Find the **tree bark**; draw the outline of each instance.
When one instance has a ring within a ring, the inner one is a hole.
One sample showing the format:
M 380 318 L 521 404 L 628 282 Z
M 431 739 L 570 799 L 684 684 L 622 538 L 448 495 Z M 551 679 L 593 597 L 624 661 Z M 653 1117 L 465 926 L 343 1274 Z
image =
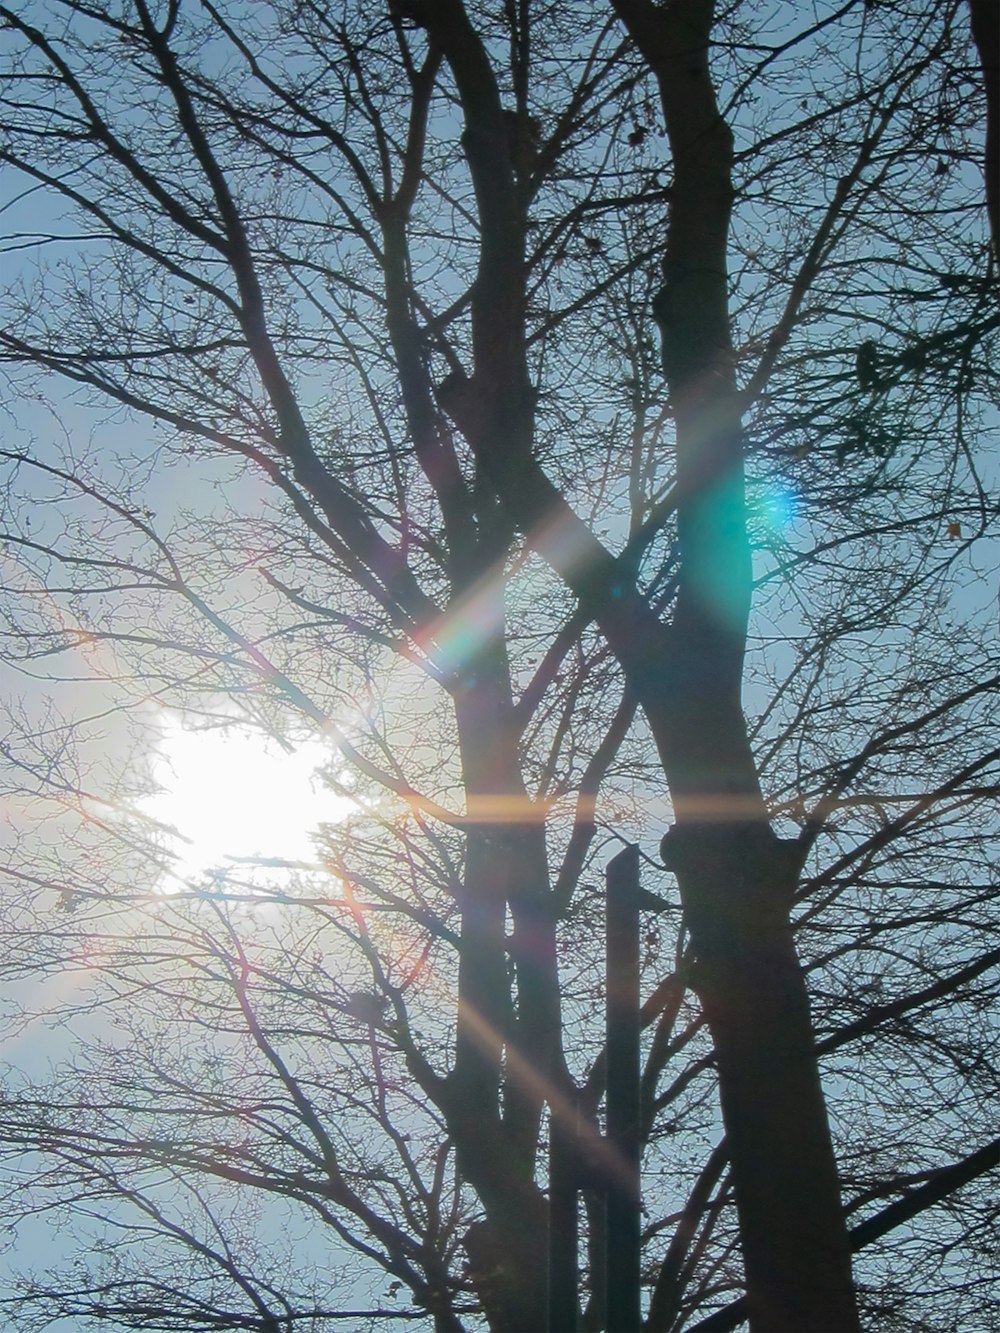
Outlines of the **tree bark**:
M 795 864 L 787 848 L 764 827 L 686 826 L 679 821 L 664 841 L 667 865 L 677 873 L 696 956 L 693 981 L 713 1036 L 719 1073 L 721 1109 L 732 1154 L 733 1175 L 747 1285 L 747 1309 L 752 1329 L 842 1331 L 858 1327 L 835 1163 L 815 1056 L 807 994 L 787 915 L 796 881 Z
M 807 992 L 792 935 L 790 912 L 799 869 L 797 852 L 772 834 L 748 738 L 740 696 L 751 587 L 751 557 L 746 523 L 742 444 L 728 312 L 727 246 L 732 195 L 732 140 L 716 104 L 708 57 L 714 15 L 711 0 L 661 7 L 621 0 L 615 6 L 657 78 L 674 167 L 662 288 L 653 302 L 676 425 L 678 525 L 683 561 L 673 628 L 658 691 L 649 680 L 640 695 L 664 764 L 678 822 L 664 842 L 665 863 L 676 873 L 696 958 L 695 984 L 713 1037 L 719 1069 L 721 1109 L 730 1145 L 752 1330 L 850 1330 L 859 1327 L 851 1277 L 850 1250 L 814 1045 Z
M 660 85 L 674 168 L 662 287 L 654 305 L 676 424 L 678 518 L 683 567 L 673 627 L 660 624 L 621 562 L 610 557 L 551 484 L 531 456 L 533 397 L 524 350 L 524 226 L 505 138 L 500 97 L 489 57 L 460 0 L 424 0 L 419 11 L 453 73 L 467 123 L 463 139 L 477 198 L 481 232 L 480 262 L 472 302 L 474 370 L 448 407 L 513 519 L 562 574 L 601 627 L 650 723 L 678 819 L 668 845 L 698 962 L 696 985 L 716 1044 L 722 1113 L 730 1141 L 752 1330 L 847 1333 L 859 1327 L 851 1278 L 850 1251 L 817 1064 L 805 981 L 794 948 L 789 917 L 799 860 L 770 830 L 741 707 L 741 681 L 751 585 L 740 424 L 729 325 L 726 253 L 732 193 L 730 132 L 718 113 L 707 61 L 714 9 L 708 0 L 658 7 L 641 0 L 614 3 Z M 557 523 L 566 541 L 545 539 Z
M 462 919 L 456 1054 L 445 1102 L 459 1172 L 477 1192 L 486 1216 L 467 1230 L 465 1243 L 470 1275 L 495 1333 L 518 1333 L 544 1325 L 547 1294 L 547 1216 L 545 1203 L 534 1179 L 541 1113 L 561 1070 L 561 1025 L 555 939 L 542 824 L 532 821 L 518 761 L 518 738 L 505 648 L 498 628 L 463 666 L 454 696 L 470 821 L 461 902 Z M 495 599 L 485 623 L 503 626 L 503 589 L 494 582 L 478 596 L 480 612 L 486 599 Z M 492 564 L 488 537 L 478 560 L 486 572 Z M 507 937 L 508 907 L 513 931 Z M 508 951 L 514 968 L 508 973 Z
M 996 0 L 968 0 L 972 34 L 980 62 L 986 100 L 986 131 L 984 161 L 985 186 L 990 230 L 995 263 L 1000 264 L 1000 123 L 1000 13 Z

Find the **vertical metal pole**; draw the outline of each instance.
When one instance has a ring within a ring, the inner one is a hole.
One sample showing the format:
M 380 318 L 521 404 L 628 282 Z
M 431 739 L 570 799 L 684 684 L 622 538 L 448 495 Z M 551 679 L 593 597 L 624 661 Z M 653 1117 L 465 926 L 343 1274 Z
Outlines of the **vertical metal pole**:
M 562 1117 L 553 1113 L 550 1125 L 549 1180 L 549 1251 L 548 1328 L 551 1333 L 576 1333 L 578 1305 L 578 1219 L 575 1126 L 567 1125 Z
M 640 1024 L 639 961 L 639 850 L 634 844 L 617 855 L 607 866 L 607 1029 L 607 1136 L 614 1160 L 607 1197 L 607 1333 L 635 1333 L 640 1327 L 640 1295 L 639 1046 Z

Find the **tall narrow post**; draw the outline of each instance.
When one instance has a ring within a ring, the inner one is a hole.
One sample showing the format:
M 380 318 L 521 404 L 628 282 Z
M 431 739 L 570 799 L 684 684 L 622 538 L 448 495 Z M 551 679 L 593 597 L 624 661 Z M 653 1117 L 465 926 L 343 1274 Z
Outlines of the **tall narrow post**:
M 606 1020 L 607 1080 L 606 1117 L 607 1137 L 614 1161 L 607 1194 L 607 1333 L 634 1333 L 640 1326 L 640 1193 L 639 1108 L 640 1065 L 639 1054 L 640 1016 L 639 968 L 639 849 L 633 844 L 617 855 L 607 866 L 607 1003 Z

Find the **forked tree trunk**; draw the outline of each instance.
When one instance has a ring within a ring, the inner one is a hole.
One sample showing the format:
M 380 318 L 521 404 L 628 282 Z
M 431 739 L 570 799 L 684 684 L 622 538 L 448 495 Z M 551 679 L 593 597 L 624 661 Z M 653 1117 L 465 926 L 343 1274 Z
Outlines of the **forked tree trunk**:
M 682 564 L 674 624 L 662 627 L 626 575 L 579 521 L 531 458 L 532 393 L 524 348 L 524 224 L 507 149 L 500 96 L 489 56 L 460 0 L 422 0 L 420 15 L 454 75 L 466 122 L 464 142 L 476 192 L 481 232 L 480 262 L 472 302 L 474 375 L 453 388 L 447 409 L 467 437 L 512 518 L 561 573 L 602 628 L 651 724 L 678 819 L 667 844 L 698 961 L 696 984 L 715 1041 L 722 1111 L 731 1148 L 752 1330 L 847 1333 L 858 1328 L 847 1234 L 815 1054 L 806 988 L 792 939 L 790 911 L 798 870 L 797 856 L 771 833 L 739 700 L 752 578 L 743 489 L 742 444 L 729 325 L 726 257 L 731 201 L 731 136 L 717 109 L 708 63 L 708 44 L 714 18 L 711 0 L 612 0 L 661 88 L 674 171 L 661 290 L 654 305 L 676 425 L 678 517 Z M 556 521 L 574 541 L 573 559 L 538 537 Z
M 716 1049 L 722 1114 L 731 1148 L 751 1329 L 843 1332 L 858 1328 L 847 1233 L 816 1057 L 805 981 L 794 946 L 789 917 L 800 868 L 795 848 L 780 841 L 770 829 L 741 707 L 741 684 L 751 590 L 751 561 L 746 519 L 743 452 L 728 309 L 727 247 L 732 197 L 732 136 L 717 108 L 708 57 L 714 16 L 712 0 L 657 5 L 620 0 L 615 5 L 658 81 L 674 168 L 661 289 L 653 302 L 676 425 L 678 528 L 683 563 L 673 627 L 657 665 L 646 663 L 640 696 L 664 763 L 678 822 L 664 842 L 665 859 L 677 876 L 696 959 L 695 982 Z

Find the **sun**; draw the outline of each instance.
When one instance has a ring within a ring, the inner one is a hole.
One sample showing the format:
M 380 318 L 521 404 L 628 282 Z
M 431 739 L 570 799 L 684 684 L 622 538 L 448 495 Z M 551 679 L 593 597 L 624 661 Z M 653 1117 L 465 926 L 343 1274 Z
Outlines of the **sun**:
M 158 737 L 150 758 L 156 792 L 142 801 L 141 810 L 160 825 L 171 865 L 161 888 L 170 893 L 209 882 L 233 881 L 250 888 L 274 888 L 294 870 L 318 869 L 317 836 L 321 826 L 342 820 L 356 804 L 332 788 L 331 775 L 347 786 L 334 745 L 310 739 L 288 748 L 237 720 L 209 728 L 188 726 L 176 713 L 162 713 L 157 720 Z

